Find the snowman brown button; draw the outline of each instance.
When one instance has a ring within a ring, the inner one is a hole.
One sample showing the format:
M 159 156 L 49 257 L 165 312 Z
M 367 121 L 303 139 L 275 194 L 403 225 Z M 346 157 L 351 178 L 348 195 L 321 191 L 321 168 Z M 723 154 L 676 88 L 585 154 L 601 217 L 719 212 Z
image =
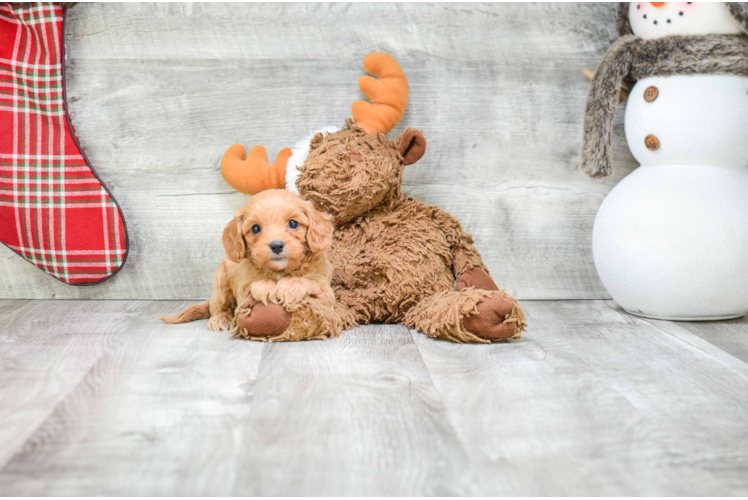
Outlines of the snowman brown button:
M 651 86 L 646 89 L 645 90 L 643 95 L 646 102 L 650 102 L 654 101 L 657 97 L 659 92 L 657 87 L 655 86 Z
M 653 151 L 655 151 L 659 149 L 660 144 L 658 138 L 654 135 L 650 134 L 645 137 L 644 141 L 646 146 L 648 150 Z

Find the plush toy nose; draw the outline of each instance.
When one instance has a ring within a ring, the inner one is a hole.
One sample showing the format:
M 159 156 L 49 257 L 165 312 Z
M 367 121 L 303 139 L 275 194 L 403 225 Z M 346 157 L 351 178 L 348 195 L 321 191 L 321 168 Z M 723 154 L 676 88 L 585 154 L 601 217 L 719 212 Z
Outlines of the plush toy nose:
M 661 7 L 665 5 L 667 3 L 665 2 L 650 2 L 652 6 L 657 7 Z
M 274 240 L 269 243 L 269 246 L 271 250 L 274 254 L 279 254 L 283 252 L 284 246 L 284 242 L 280 240 Z

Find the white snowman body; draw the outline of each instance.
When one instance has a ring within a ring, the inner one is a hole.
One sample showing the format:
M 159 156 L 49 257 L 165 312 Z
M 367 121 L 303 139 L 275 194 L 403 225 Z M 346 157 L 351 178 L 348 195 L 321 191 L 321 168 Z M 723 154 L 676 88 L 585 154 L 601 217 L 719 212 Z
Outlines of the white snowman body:
M 743 316 L 748 310 L 748 78 L 732 75 L 691 75 L 644 78 L 636 83 L 628 98 L 625 116 L 625 131 L 630 150 L 641 166 L 620 182 L 606 197 L 597 215 L 593 232 L 593 255 L 600 278 L 614 300 L 631 314 L 667 319 L 696 320 L 720 319 Z M 691 9 L 692 3 L 673 3 L 669 11 L 649 4 L 631 3 L 630 18 L 634 34 L 645 33 L 650 39 L 655 25 L 671 26 L 663 34 L 671 34 L 675 19 L 683 23 L 686 13 L 691 13 L 695 23 L 701 19 L 710 32 L 729 33 L 741 28 L 727 13 L 726 4 L 711 4 L 703 11 Z M 702 34 L 692 25 L 688 25 L 683 34 Z M 715 28 L 722 23 L 722 32 Z

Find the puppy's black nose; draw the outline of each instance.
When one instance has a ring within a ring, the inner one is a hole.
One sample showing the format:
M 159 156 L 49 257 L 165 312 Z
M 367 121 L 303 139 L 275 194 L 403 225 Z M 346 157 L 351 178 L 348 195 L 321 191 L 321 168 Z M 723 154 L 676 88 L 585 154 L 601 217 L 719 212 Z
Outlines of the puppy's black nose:
M 271 250 L 274 254 L 279 254 L 283 252 L 284 248 L 284 242 L 280 240 L 274 240 L 269 243 L 269 246 Z

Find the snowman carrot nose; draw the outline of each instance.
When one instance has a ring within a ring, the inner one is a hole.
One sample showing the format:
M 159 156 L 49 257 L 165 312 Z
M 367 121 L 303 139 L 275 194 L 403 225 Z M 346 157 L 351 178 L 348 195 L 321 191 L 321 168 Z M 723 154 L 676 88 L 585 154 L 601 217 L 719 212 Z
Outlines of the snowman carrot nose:
M 652 6 L 657 7 L 661 7 L 665 5 L 667 3 L 665 2 L 650 2 Z

